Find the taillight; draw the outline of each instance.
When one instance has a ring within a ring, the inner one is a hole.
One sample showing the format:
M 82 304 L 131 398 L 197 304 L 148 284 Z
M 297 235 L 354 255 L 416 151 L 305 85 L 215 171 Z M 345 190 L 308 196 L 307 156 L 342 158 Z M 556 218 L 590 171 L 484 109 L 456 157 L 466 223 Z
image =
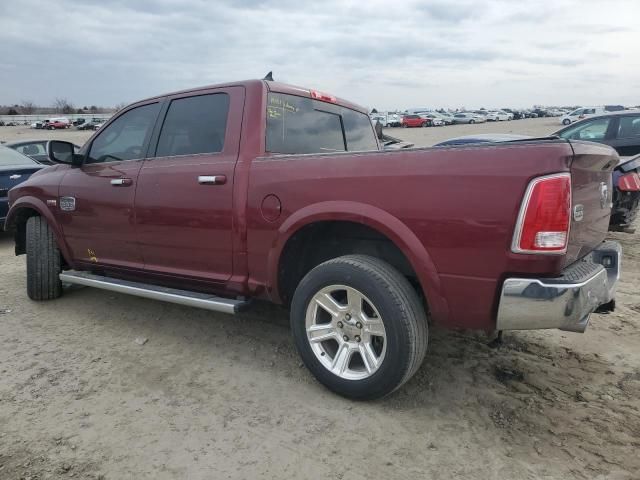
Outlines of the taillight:
M 512 244 L 512 251 L 516 253 L 550 253 L 557 254 L 566 252 L 570 226 L 571 204 L 571 178 L 569 173 L 562 173 L 537 178 L 532 181 L 527 188 L 518 218 Z
M 324 101 L 326 102 L 337 103 L 337 97 L 333 96 L 320 92 L 314 90 L 310 90 L 311 97 L 314 99 Z
M 622 176 L 618 179 L 618 188 L 622 191 L 640 191 L 640 176 L 637 172 L 633 172 Z

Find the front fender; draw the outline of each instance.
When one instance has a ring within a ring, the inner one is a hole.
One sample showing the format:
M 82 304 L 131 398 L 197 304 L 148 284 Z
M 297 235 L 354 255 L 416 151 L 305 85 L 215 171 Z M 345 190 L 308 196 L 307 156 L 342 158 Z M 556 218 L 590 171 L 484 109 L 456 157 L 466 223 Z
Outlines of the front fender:
M 5 223 L 5 230 L 15 230 L 17 221 L 21 214 L 26 210 L 31 210 L 37 212 L 37 214 L 45 218 L 54 235 L 57 245 L 68 265 L 72 266 L 70 251 L 64 237 L 61 229 L 49 207 L 46 206 L 44 202 L 36 197 L 30 196 L 22 196 L 15 200 L 11 205 Z
M 375 230 L 389 238 L 403 253 L 407 258 L 416 274 L 428 301 L 431 312 L 434 318 L 447 318 L 449 309 L 443 293 L 439 276 L 434 263 L 423 244 L 409 227 L 398 218 L 377 207 L 356 202 L 346 201 L 328 201 L 309 205 L 295 212 L 284 221 L 278 230 L 278 238 L 270 250 L 268 257 L 268 269 L 269 281 L 268 288 L 274 298 L 280 298 L 278 290 L 278 265 L 286 243 L 297 231 L 309 224 L 322 221 L 346 221 L 363 224 Z

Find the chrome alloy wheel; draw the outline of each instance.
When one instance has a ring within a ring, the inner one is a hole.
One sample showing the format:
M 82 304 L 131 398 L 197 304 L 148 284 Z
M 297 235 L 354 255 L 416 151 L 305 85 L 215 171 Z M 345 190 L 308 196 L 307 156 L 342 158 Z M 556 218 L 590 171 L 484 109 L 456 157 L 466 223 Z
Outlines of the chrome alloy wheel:
M 331 285 L 321 289 L 312 298 L 307 308 L 305 326 L 309 343 L 316 357 L 323 366 L 338 377 L 349 380 L 361 380 L 369 377 L 377 371 L 384 360 L 386 349 L 386 333 L 382 318 L 375 306 L 364 294 L 354 288 L 342 285 Z

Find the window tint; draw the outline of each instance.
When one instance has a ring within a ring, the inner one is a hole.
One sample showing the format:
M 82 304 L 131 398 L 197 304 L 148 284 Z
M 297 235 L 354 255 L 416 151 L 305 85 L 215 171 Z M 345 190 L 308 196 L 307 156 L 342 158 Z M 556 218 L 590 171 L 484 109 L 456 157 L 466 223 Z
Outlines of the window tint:
M 160 108 L 158 102 L 132 109 L 121 115 L 103 130 L 93 142 L 86 163 L 95 163 L 137 159 L 142 158 L 145 153 L 143 149 L 145 142 L 153 127 Z
M 582 122 L 575 126 L 569 128 L 558 135 L 561 137 L 567 139 L 592 140 L 604 140 L 611 118 L 600 118 L 590 121 Z
M 296 154 L 317 153 L 352 150 L 377 150 L 377 143 L 370 119 L 366 114 L 328 103 L 291 95 L 270 93 L 268 97 L 266 139 L 266 151 L 271 152 Z
M 217 93 L 173 100 L 170 105 L 165 118 L 160 135 L 156 152 L 157 157 L 221 152 L 223 149 L 229 105 L 229 96 L 225 93 Z
M 618 138 L 625 138 L 640 137 L 640 116 L 624 116 L 619 118 Z

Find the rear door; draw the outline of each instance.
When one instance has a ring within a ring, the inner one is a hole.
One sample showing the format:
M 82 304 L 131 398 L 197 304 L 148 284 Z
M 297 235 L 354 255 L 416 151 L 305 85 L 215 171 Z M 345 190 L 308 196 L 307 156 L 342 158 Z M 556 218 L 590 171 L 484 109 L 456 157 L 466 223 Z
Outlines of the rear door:
M 224 282 L 232 275 L 233 231 L 232 198 L 235 166 L 238 157 L 244 98 L 244 87 L 228 87 L 170 97 L 165 108 L 164 117 L 140 173 L 135 205 L 137 233 L 146 269 L 153 273 L 183 276 L 211 282 Z

